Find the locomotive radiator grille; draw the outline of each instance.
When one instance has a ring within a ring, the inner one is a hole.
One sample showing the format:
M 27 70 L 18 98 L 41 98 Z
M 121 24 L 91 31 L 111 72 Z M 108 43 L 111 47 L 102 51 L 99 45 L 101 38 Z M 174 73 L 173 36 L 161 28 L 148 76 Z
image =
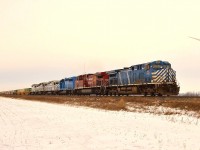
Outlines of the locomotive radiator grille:
M 169 68 L 165 68 L 163 69 L 162 69 L 152 73 L 152 82 L 155 83 L 170 82 L 175 82 L 176 80 L 176 73 L 173 69 Z

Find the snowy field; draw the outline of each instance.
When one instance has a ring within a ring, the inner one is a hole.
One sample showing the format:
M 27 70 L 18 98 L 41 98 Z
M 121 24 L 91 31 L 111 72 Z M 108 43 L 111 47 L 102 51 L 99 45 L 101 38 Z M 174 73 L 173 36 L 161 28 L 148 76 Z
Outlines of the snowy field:
M 112 111 L 107 111 L 82 107 L 75 107 L 64 105 L 51 104 L 5 98 L 0 97 L 0 150 L 39 150 L 43 149 L 48 150 L 97 150 L 151 150 L 185 150 L 183 149 L 192 150 L 200 150 L 200 124 L 197 120 L 189 118 L 185 119 L 188 116 L 182 116 L 182 122 L 179 116 L 163 116 L 153 115 L 146 113 L 138 113 L 119 111 L 120 112 Z

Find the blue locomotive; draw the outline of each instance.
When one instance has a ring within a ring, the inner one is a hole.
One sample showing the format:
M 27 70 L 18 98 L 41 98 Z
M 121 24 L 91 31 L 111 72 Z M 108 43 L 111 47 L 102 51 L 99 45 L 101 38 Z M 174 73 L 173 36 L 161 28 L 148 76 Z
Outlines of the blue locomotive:
M 178 95 L 180 88 L 177 84 L 176 77 L 176 72 L 171 68 L 171 64 L 169 62 L 165 61 L 154 61 L 152 62 L 135 65 L 122 69 L 116 70 L 109 72 L 110 77 L 109 78 L 109 94 L 120 95 L 127 94 L 125 95 L 134 94 L 139 94 L 155 96 L 156 95 L 160 96 L 165 95 Z

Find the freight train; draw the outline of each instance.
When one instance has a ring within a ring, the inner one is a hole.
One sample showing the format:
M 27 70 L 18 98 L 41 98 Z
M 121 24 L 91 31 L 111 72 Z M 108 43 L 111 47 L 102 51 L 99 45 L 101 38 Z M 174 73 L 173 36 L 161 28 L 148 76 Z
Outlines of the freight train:
M 98 95 L 142 95 L 146 96 L 149 95 L 153 96 L 172 95 L 178 95 L 179 93 L 180 87 L 177 83 L 176 76 L 176 72 L 172 68 L 170 63 L 166 61 L 154 61 L 146 63 L 134 65 L 120 69 L 113 70 L 88 74 L 84 74 L 77 76 L 64 78 L 60 80 L 38 83 L 40 84 L 33 84 L 31 88 L 22 89 L 18 90 L 3 92 L 5 94 L 15 94 L 20 95 L 24 94 L 37 95 L 48 95 L 46 94 L 53 95 L 53 94 L 60 95 L 89 95 L 93 94 Z

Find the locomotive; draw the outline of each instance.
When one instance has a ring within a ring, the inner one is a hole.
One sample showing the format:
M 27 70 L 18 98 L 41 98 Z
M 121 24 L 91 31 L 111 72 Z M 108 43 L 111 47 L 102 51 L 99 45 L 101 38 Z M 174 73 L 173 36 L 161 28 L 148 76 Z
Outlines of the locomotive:
M 176 76 L 176 72 L 172 68 L 169 62 L 165 61 L 157 60 L 159 61 L 154 61 L 146 63 L 134 65 L 120 69 L 113 70 L 88 74 L 84 74 L 77 76 L 65 78 L 59 80 L 44 82 L 37 84 L 33 84 L 30 90 L 29 94 L 34 95 L 45 95 L 49 94 L 64 95 L 89 95 L 93 94 L 98 95 L 142 95 L 146 96 L 148 95 L 152 96 L 173 95 L 178 95 L 179 93 L 180 87 L 177 83 Z

